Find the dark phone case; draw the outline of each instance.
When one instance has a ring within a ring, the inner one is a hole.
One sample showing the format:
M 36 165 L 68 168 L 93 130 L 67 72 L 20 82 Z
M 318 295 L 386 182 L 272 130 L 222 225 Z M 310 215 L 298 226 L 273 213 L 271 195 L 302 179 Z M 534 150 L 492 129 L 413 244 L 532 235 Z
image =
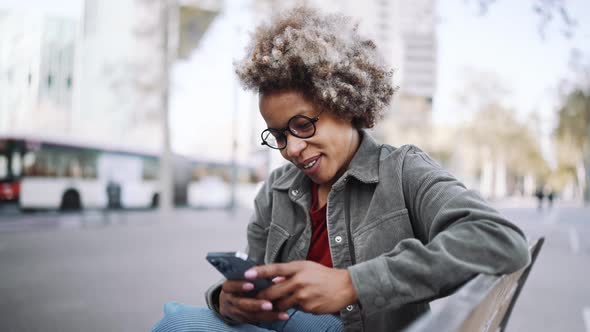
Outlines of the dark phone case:
M 244 273 L 248 270 L 256 265 L 252 260 L 248 259 L 245 260 L 239 257 L 237 257 L 235 252 L 216 252 L 212 253 L 208 253 L 206 257 L 207 261 L 212 265 L 229 280 L 245 280 Z M 254 280 L 247 280 L 254 285 L 255 289 L 245 294 L 248 296 L 253 297 L 261 290 L 266 288 L 272 284 L 271 279 L 256 279 Z

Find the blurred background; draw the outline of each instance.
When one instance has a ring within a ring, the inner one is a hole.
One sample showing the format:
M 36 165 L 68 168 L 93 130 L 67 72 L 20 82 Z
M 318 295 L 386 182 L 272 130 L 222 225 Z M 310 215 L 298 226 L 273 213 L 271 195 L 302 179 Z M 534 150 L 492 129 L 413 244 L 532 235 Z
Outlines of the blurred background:
M 383 121 L 371 132 L 379 141 L 397 146 L 408 143 L 420 146 L 525 230 L 529 238 L 547 236 L 547 243 L 508 325 L 511 331 L 590 331 L 589 243 L 590 231 L 590 3 L 583 0 L 418 0 L 309 0 L 305 1 L 241 0 L 0 0 L 0 331 L 148 330 L 161 316 L 161 304 L 171 300 L 204 305 L 203 292 L 219 275 L 204 262 L 205 252 L 239 250 L 245 248 L 245 230 L 256 191 L 270 171 L 283 163 L 280 154 L 260 145 L 260 132 L 266 127 L 257 110 L 257 95 L 243 91 L 234 76 L 232 62 L 244 57 L 246 44 L 255 26 L 277 12 L 301 3 L 328 12 L 341 12 L 358 22 L 361 33 L 375 40 L 386 62 L 394 68 L 393 82 L 399 89 Z

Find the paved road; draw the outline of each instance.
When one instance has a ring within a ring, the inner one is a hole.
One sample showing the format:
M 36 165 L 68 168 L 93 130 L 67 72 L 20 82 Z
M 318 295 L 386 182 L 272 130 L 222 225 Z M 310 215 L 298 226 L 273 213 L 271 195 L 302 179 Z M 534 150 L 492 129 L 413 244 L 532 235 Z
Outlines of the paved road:
M 49 214 L 0 216 L 0 331 L 146 331 L 160 318 L 162 304 L 170 300 L 204 305 L 203 293 L 208 285 L 218 279 L 218 274 L 203 260 L 207 251 L 241 250 L 245 247 L 244 234 L 249 212 L 245 210 L 233 214 L 223 211 L 178 210 L 173 217 L 162 220 L 156 212 L 134 212 L 105 215 L 94 212 L 78 215 Z M 584 321 L 584 309 L 590 315 L 590 208 L 561 207 L 542 213 L 533 208 L 506 208 L 501 210 L 518 223 L 531 238 L 543 235 L 547 237 L 547 242 L 512 315 L 508 331 L 575 331 L 590 332 L 590 316 Z M 440 306 L 443 300 L 434 304 Z
M 502 211 L 522 227 L 530 238 L 545 236 L 546 242 L 525 286 L 513 313 L 508 331 L 579 331 L 590 332 L 590 208 L 561 207 L 541 214 L 536 209 L 506 209 Z
M 23 223 L 25 231 L 19 231 L 13 221 L 0 223 L 0 260 L 0 331 L 147 331 L 161 316 L 161 304 L 171 300 L 204 305 L 203 293 L 207 286 L 218 279 L 218 273 L 208 266 L 204 259 L 207 251 L 243 250 L 245 246 L 244 234 L 248 213 L 243 210 L 234 215 L 224 212 L 198 212 L 184 210 L 168 220 L 157 221 L 157 213 L 137 212 L 111 215 L 106 221 L 101 215 L 91 213 L 82 217 L 73 215 L 62 217 L 56 215 L 47 217 L 47 225 L 31 232 L 31 225 L 42 222 L 41 216 L 19 221 Z

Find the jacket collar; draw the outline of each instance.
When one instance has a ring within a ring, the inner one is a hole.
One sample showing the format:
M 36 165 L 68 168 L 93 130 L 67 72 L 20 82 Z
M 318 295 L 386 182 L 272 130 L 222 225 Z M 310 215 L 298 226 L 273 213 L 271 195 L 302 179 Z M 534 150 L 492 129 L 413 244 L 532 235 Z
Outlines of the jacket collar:
M 358 149 L 350 163 L 348 169 L 338 181 L 334 185 L 334 187 L 340 187 L 347 177 L 351 176 L 364 183 L 375 183 L 379 182 L 379 158 L 381 145 L 376 142 L 366 130 L 359 130 L 361 138 L 361 143 Z M 272 187 L 281 190 L 305 188 L 304 185 L 309 182 L 309 178 L 297 167 L 291 166 L 285 173 L 276 180 Z

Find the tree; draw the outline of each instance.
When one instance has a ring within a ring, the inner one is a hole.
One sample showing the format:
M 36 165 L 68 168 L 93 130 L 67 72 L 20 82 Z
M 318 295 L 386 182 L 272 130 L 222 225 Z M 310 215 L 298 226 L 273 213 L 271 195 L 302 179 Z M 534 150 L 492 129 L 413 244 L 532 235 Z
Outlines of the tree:
M 499 197 L 519 191 L 529 195 L 533 189 L 524 185 L 526 178 L 540 182 L 544 182 L 550 173 L 550 169 L 541 151 L 538 135 L 530 123 L 518 121 L 515 115 L 515 110 L 505 106 L 511 91 L 500 78 L 493 74 L 472 69 L 466 73 L 465 85 L 458 97 L 460 103 L 469 121 L 461 131 L 465 168 L 470 174 L 475 174 L 479 181 L 482 194 L 492 197 Z
M 571 138 L 572 143 L 582 151 L 587 150 L 590 143 L 588 140 L 588 133 L 590 122 L 590 94 L 578 89 L 577 89 L 568 94 L 568 95 L 563 106 L 558 111 L 559 123 L 554 133 L 560 138 Z
M 468 127 L 466 132 L 471 144 L 481 147 L 486 147 L 491 153 L 494 158 L 502 158 L 511 172 L 515 175 L 523 176 L 528 174 L 532 174 L 539 179 L 543 179 L 547 177 L 549 170 L 548 164 L 543 157 L 538 141 L 531 129 L 517 120 L 514 115 L 514 111 L 495 104 L 491 104 L 480 111 L 476 113 L 472 122 Z
M 590 92 L 577 88 L 567 94 L 562 106 L 558 109 L 558 124 L 554 132 L 554 136 L 556 140 L 559 172 L 575 180 L 586 201 L 590 201 L 590 189 L 588 185 L 590 176 L 589 172 L 590 168 Z
M 566 5 L 566 0 L 534 0 L 530 2 L 533 13 L 538 16 L 539 20 L 538 25 L 538 30 L 540 37 L 544 39 L 548 26 L 556 21 L 562 25 L 561 30 L 562 35 L 567 38 L 571 38 L 574 34 L 577 22 L 570 13 Z M 478 4 L 480 15 L 484 15 L 489 11 L 490 5 L 491 5 L 498 0 L 478 0 L 474 1 Z

